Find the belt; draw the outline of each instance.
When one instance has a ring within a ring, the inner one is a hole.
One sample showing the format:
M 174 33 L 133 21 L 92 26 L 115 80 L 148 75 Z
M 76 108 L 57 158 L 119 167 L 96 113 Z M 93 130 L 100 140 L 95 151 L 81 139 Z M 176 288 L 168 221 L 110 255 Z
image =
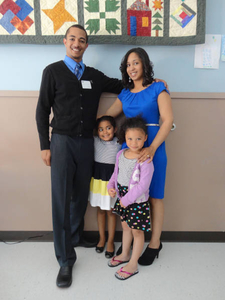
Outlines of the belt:
M 161 126 L 158 124 L 146 124 L 146 126 Z M 174 122 L 171 129 L 171 131 L 172 131 L 176 129 L 176 126 Z

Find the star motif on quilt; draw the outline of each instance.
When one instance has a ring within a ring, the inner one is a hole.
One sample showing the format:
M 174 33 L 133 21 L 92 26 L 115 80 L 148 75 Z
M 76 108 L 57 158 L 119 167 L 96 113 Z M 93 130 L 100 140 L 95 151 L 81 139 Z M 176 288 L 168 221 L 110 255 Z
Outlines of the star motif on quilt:
M 112 32 L 116 34 L 116 30 L 120 29 L 119 25 L 121 24 L 115 16 L 116 11 L 121 7 L 117 5 L 120 4 L 120 1 L 114 0 L 107 0 L 103 1 L 97 0 L 87 0 L 89 1 L 85 1 L 86 6 L 85 8 L 89 13 L 89 17 L 85 24 L 87 25 L 86 30 L 89 30 L 91 35 L 94 31 L 95 34 L 100 31 L 101 23 L 104 19 L 104 29 L 110 34 Z
M 50 9 L 42 9 L 43 12 L 52 20 L 54 27 L 54 33 L 56 33 L 62 26 L 65 22 L 74 22 L 78 21 L 65 9 L 65 0 L 60 0 L 55 6 L 54 8 Z

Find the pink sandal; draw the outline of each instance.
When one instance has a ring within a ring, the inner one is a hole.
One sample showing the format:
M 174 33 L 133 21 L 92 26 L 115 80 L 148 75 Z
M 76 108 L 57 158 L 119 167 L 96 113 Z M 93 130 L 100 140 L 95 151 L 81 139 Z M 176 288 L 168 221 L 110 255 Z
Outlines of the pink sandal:
M 139 272 L 138 270 L 133 273 L 128 272 L 123 270 L 123 266 L 120 270 L 115 273 L 115 277 L 120 280 L 125 280 L 139 273 Z M 124 277 L 118 274 L 118 272 L 124 273 L 129 275 L 128 277 Z
M 111 267 L 116 267 L 121 264 L 123 264 L 128 262 L 130 261 L 126 261 L 116 260 L 115 257 L 117 256 L 115 256 L 108 262 L 108 266 Z M 116 264 L 112 264 L 112 262 L 118 262 Z

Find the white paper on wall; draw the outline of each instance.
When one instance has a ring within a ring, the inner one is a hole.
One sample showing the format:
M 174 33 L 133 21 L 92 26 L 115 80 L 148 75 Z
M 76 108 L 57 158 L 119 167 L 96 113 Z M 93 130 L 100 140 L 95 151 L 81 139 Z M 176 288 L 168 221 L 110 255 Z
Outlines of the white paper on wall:
M 213 69 L 217 69 L 219 68 L 219 64 L 221 47 L 221 35 L 215 35 L 207 34 L 205 40 L 205 44 L 197 45 L 195 47 L 195 54 L 194 67 L 197 68 Z

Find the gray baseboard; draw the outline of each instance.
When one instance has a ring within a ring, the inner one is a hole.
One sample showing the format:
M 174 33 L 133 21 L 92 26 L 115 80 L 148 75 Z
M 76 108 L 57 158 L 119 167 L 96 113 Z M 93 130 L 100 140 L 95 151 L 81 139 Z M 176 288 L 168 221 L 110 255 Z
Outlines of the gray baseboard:
M 161 240 L 164 242 L 207 242 L 211 243 L 221 242 L 225 242 L 225 232 L 199 232 L 197 231 L 193 232 L 175 231 L 177 232 L 171 231 L 162 232 Z M 53 241 L 53 233 L 50 231 L 0 231 L 0 242 L 28 242 L 30 241 L 35 242 L 41 241 L 42 242 L 46 241 L 47 242 Z M 98 239 L 98 231 L 85 231 L 84 236 L 93 241 Z M 115 235 L 115 242 L 121 242 L 122 238 L 122 231 L 117 231 Z M 152 233 L 147 233 L 144 240 L 149 241 Z

